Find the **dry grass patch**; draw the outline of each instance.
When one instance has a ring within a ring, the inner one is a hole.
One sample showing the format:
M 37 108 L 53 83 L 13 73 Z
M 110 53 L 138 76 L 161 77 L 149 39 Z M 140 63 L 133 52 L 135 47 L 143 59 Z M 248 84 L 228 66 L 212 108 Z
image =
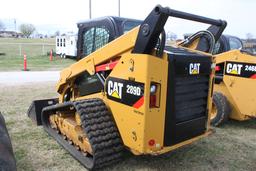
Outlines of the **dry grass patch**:
M 255 133 L 256 129 L 256 120 L 252 120 L 245 122 L 238 122 L 232 121 L 221 128 L 216 128 L 214 134 L 198 142 L 164 155 L 154 157 L 150 156 L 133 156 L 128 152 L 122 161 L 105 169 L 106 170 L 138 170 L 142 171 L 165 170 L 237 170 L 250 170 L 252 171 L 256 169 L 256 137 Z M 43 84 L 30 84 L 15 86 L 0 86 L 0 92 L 1 96 L 0 103 L 0 109 L 4 115 L 12 142 L 14 149 L 18 170 L 67 170 L 82 170 L 85 169 L 54 140 L 45 133 L 41 127 L 37 127 L 26 117 L 26 112 L 32 100 L 46 98 L 56 97 L 55 88 L 54 83 L 45 83 Z

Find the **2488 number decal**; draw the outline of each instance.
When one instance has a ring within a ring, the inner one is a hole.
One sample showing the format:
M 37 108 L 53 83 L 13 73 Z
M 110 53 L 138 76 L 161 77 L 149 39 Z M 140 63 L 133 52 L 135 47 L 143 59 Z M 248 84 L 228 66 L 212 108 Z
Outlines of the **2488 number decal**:
M 249 71 L 256 72 L 256 66 L 250 65 L 245 65 L 245 71 Z

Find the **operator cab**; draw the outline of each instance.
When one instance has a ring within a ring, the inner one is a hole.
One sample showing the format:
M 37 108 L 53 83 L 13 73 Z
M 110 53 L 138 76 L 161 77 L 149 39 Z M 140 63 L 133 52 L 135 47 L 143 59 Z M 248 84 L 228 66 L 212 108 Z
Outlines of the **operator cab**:
M 241 40 L 237 37 L 228 35 L 222 35 L 218 41 L 216 42 L 213 53 L 216 54 L 218 54 L 229 51 L 230 50 L 238 49 L 242 49 L 243 48 L 243 44 Z
M 109 17 L 103 17 L 78 23 L 77 25 L 79 30 L 78 32 L 77 53 L 77 60 L 81 59 L 95 51 L 103 46 L 108 43 L 122 35 L 135 27 L 141 24 L 142 21 L 133 19 L 124 18 L 108 16 Z

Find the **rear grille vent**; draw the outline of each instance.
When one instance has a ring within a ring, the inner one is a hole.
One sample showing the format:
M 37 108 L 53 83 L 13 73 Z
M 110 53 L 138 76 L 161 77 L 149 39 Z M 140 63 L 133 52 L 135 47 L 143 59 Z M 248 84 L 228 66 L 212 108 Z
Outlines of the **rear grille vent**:
M 211 72 L 212 57 L 204 54 L 200 54 L 192 52 L 188 50 L 179 48 L 170 48 L 168 54 L 169 63 L 168 70 L 168 80 L 167 99 L 166 104 L 165 127 L 164 146 L 168 146 L 176 144 L 203 134 L 207 131 L 208 115 L 207 105 L 209 92 L 209 84 Z M 190 70 L 197 68 L 199 73 L 191 75 Z
M 201 75 L 199 76 L 187 77 L 181 76 L 177 76 L 175 79 L 175 107 L 176 123 L 184 122 L 190 120 L 201 117 L 206 116 L 207 102 L 208 91 L 209 83 L 209 76 L 205 75 Z

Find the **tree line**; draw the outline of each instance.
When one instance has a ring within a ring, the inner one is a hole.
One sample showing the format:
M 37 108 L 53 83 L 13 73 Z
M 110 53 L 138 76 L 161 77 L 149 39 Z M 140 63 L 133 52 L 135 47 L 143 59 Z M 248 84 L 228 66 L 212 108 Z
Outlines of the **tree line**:
M 36 31 L 36 27 L 32 24 L 22 24 L 19 26 L 19 30 L 24 36 L 28 38 Z M 6 29 L 6 28 L 3 22 L 0 20 L 0 31 L 5 31 Z

